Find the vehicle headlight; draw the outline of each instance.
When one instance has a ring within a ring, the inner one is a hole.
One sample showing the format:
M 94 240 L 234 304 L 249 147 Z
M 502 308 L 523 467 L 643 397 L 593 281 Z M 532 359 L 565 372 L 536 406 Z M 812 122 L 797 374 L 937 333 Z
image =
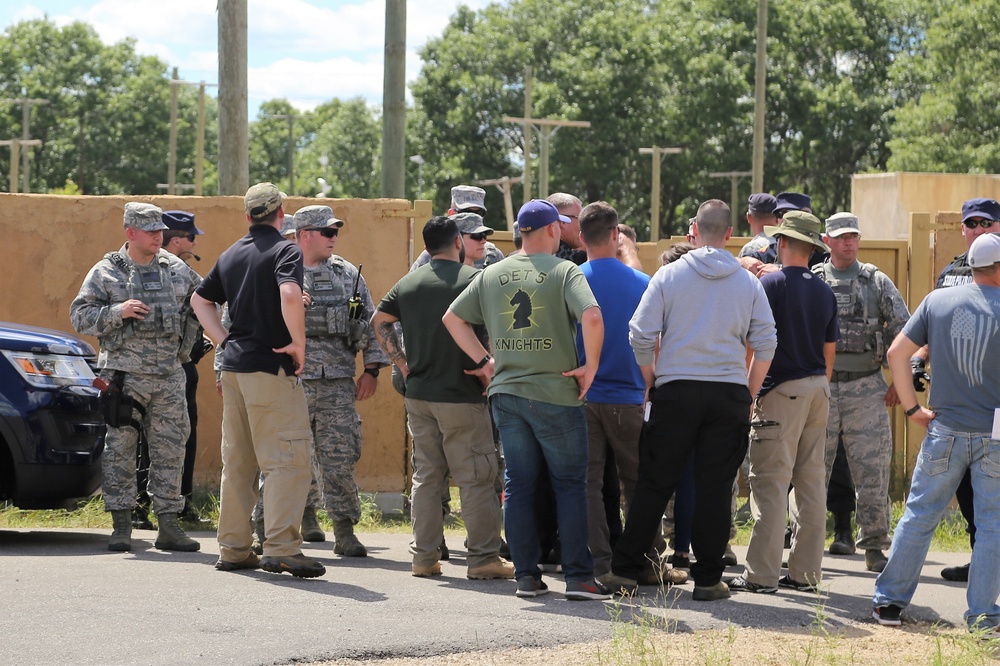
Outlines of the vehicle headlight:
M 95 376 L 84 358 L 72 356 L 62 356 L 29 352 L 3 350 L 3 354 L 26 381 L 34 387 L 43 388 L 77 385 L 91 385 Z

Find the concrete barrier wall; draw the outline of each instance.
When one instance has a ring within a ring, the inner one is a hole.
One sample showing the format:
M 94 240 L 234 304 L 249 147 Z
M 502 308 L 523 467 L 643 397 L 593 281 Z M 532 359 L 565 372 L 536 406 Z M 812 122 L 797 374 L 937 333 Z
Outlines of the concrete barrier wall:
M 190 265 L 204 276 L 222 252 L 246 232 L 248 226 L 241 197 L 80 197 L 0 193 L 0 229 L 2 233 L 2 287 L 0 291 L 0 319 L 72 332 L 68 309 L 89 269 L 107 252 L 119 249 L 125 240 L 122 225 L 123 204 L 129 201 L 147 201 L 166 209 L 182 209 L 195 213 L 197 226 L 204 231 L 195 250 L 202 259 Z M 323 200 L 292 197 L 286 203 L 286 211 L 293 212 L 302 206 L 318 203 L 330 205 L 338 217 L 346 221 L 335 251 L 356 265 L 363 264 L 363 273 L 376 303 L 410 266 L 411 203 L 401 200 Z M 363 490 L 401 492 L 405 489 L 409 472 L 403 400 L 391 387 L 387 369 L 380 378 L 376 396 L 358 405 L 363 424 L 363 454 L 358 467 L 358 481 Z M 196 481 L 217 489 L 220 480 L 221 400 L 216 391 L 210 356 L 200 361 L 198 451 Z M 419 206 L 422 215 L 429 211 L 429 205 Z

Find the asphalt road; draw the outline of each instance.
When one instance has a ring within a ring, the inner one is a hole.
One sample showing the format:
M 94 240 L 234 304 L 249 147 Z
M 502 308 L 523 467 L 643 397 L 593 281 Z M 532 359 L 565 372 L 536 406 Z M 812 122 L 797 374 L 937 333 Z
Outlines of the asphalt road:
M 636 605 L 567 601 L 560 592 L 564 589 L 560 576 L 545 577 L 553 593 L 531 600 L 517 599 L 512 581 L 467 581 L 460 537 L 451 537 L 452 561 L 443 563 L 444 576 L 421 580 L 410 575 L 407 534 L 362 534 L 371 556 L 362 560 L 333 556 L 331 544 L 306 544 L 305 552 L 325 562 L 327 575 L 307 581 L 260 571 L 221 574 L 213 569 L 218 553 L 213 532 L 193 533 L 202 545 L 201 553 L 165 553 L 152 548 L 155 532 L 135 531 L 131 554 L 106 551 L 107 530 L 0 529 L 0 664 L 278 664 L 338 658 L 429 656 L 468 651 L 590 642 L 611 637 L 612 615 L 628 618 Z M 660 593 L 648 587 L 637 604 L 674 622 L 678 632 L 729 626 L 800 630 L 813 624 L 820 609 L 830 630 L 848 629 L 856 637 L 873 629 L 870 601 L 875 575 L 864 571 L 862 555 L 825 558 L 825 595 L 783 590 L 774 595 L 735 594 L 731 600 L 698 603 L 691 599 L 691 583 Z M 941 580 L 940 567 L 967 562 L 968 554 L 930 553 L 913 604 L 904 614 L 904 621 L 964 626 L 965 586 Z

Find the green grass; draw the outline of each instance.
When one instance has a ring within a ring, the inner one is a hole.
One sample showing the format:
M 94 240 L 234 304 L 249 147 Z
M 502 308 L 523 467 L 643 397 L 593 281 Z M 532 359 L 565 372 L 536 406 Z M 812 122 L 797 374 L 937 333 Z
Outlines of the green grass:
M 968 536 L 965 530 L 966 524 L 958 509 L 948 512 L 937 527 L 930 546 L 930 551 L 949 552 L 971 552 Z M 745 546 L 749 544 L 753 526 L 752 518 L 744 522 L 737 522 L 737 534 L 732 543 Z M 894 502 L 891 507 L 890 528 L 890 536 L 903 513 L 904 507 L 902 502 Z M 827 535 L 827 547 L 832 542 L 834 533 L 832 515 L 828 514 Z
M 104 511 L 103 502 L 99 495 L 80 502 L 73 510 L 22 510 L 7 504 L 0 505 L 0 528 L 111 528 L 110 514 Z M 409 517 L 400 513 L 383 514 L 376 505 L 374 495 L 362 493 L 362 516 L 357 527 L 358 532 L 393 533 L 408 533 L 411 528 Z M 931 551 L 952 552 L 971 552 L 964 522 L 958 510 L 949 513 L 937 528 L 930 547 Z M 194 501 L 199 513 L 209 524 L 202 527 L 216 528 L 218 517 L 218 495 L 199 488 L 194 495 Z M 445 534 L 464 534 L 464 525 L 461 518 L 461 506 L 457 488 L 452 488 L 452 514 L 445 519 Z M 753 524 L 752 520 L 737 525 L 736 545 L 748 545 Z M 903 513 L 903 504 L 893 503 L 891 524 L 893 529 Z M 332 531 L 334 526 L 322 509 L 318 513 L 325 530 Z M 828 546 L 833 537 L 832 516 L 828 523 Z

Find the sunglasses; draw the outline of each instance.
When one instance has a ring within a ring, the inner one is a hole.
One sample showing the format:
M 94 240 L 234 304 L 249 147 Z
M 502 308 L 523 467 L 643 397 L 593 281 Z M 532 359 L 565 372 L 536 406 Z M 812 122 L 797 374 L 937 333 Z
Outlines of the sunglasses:
M 194 242 L 196 237 L 196 234 L 192 233 L 190 233 L 185 236 L 188 242 Z
M 488 235 L 485 233 L 473 233 L 468 236 L 473 240 L 478 242 L 486 240 Z
M 325 228 L 321 229 L 308 229 L 317 232 L 325 238 L 329 239 L 337 237 L 339 233 L 339 228 Z
M 987 228 L 991 227 L 997 223 L 997 221 L 985 219 L 971 219 L 963 221 L 963 225 L 969 229 L 975 229 L 978 225 L 978 227 Z

